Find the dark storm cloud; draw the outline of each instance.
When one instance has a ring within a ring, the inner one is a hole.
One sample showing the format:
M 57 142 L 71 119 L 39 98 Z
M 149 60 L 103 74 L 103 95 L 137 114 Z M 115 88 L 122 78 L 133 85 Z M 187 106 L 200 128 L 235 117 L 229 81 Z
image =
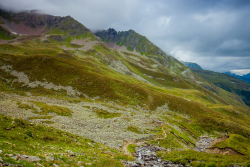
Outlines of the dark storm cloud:
M 63 16 L 70 15 L 82 23 L 87 27 L 94 31 L 98 29 L 106 29 L 110 27 L 114 28 L 119 31 L 133 29 L 139 33 L 147 37 L 164 51 L 184 61 L 196 62 L 206 69 L 217 71 L 228 71 L 234 69 L 250 68 L 250 0 L 169 0 L 74 0 L 42 0 L 38 1 L 30 0 L 1 0 L 0 4 L 7 8 L 18 10 L 28 10 L 37 9 L 53 15 L 59 15 Z

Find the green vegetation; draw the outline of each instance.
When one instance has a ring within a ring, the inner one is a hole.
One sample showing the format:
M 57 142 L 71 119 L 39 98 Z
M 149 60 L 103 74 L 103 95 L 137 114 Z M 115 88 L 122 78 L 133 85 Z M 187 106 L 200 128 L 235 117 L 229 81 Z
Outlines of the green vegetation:
M 27 104 L 23 104 L 19 102 L 16 104 L 18 104 L 18 108 L 29 110 L 28 109 L 34 110 L 32 111 L 37 112 L 37 109 Z
M 138 146 L 134 144 L 129 144 L 127 148 L 127 150 L 131 153 L 135 153 L 136 151 L 136 149 L 134 149 Z
M 2 20 L 0 17 L 0 24 L 5 24 Z
M 250 155 L 250 139 L 244 137 L 236 134 L 230 134 L 228 139 L 222 141 L 218 143 L 217 143 L 211 147 L 226 148 L 231 148 L 235 150 L 240 153 L 244 154 L 245 155 Z
M 37 105 L 37 106 L 41 108 L 41 112 L 33 112 L 35 113 L 43 115 L 47 115 L 49 113 L 55 113 L 62 116 L 71 116 L 72 111 L 67 108 L 58 106 L 54 106 L 48 105 L 44 103 L 40 102 L 37 102 L 33 101 L 33 103 Z
M 62 127 L 52 115 L 68 116 L 67 120 L 75 120 L 78 106 L 87 108 L 81 112 L 93 112 L 90 117 L 101 121 L 116 122 L 118 116 L 126 122 L 122 124 L 127 128 L 125 132 L 137 136 L 147 136 L 151 137 L 148 143 L 171 149 L 171 152 L 159 152 L 167 159 L 187 166 L 188 160 L 192 160 L 191 166 L 216 166 L 237 163 L 247 164 L 250 146 L 249 142 L 250 132 L 250 109 L 244 105 L 238 96 L 217 87 L 195 74 L 173 58 L 168 56 L 146 38 L 131 30 L 127 32 L 118 32 L 121 38 L 115 41 L 100 37 L 106 41 L 116 42 L 117 45 L 126 45 L 128 52 L 110 49 L 102 42 L 96 41 L 90 50 L 86 50 L 80 46 L 72 44 L 75 39 L 93 41 L 97 38 L 85 27 L 70 17 L 63 17 L 59 25 L 48 25 L 47 39 L 39 35 L 22 36 L 17 39 L 20 43 L 15 45 L 7 44 L 0 44 L 0 86 L 2 105 L 7 101 L 20 99 L 25 96 L 24 101 L 12 105 L 39 115 L 28 117 L 30 121 L 43 123 L 49 126 Z M 0 140 L 1 148 L 6 153 L 36 155 L 42 159 L 41 163 L 51 167 L 52 162 L 47 163 L 45 153 L 53 155 L 55 159 L 53 163 L 75 166 L 77 161 L 82 161 L 84 166 L 92 164 L 88 166 L 123 166 L 120 160 L 129 159 L 117 150 L 111 149 L 87 139 L 48 127 L 32 124 L 26 121 L 0 116 L 1 122 Z M 228 156 L 196 152 L 188 149 L 193 148 L 200 136 L 205 135 L 218 137 L 224 134 L 229 134 L 229 138 L 212 146 L 220 148 L 231 148 L 245 155 L 233 155 Z M 64 102 L 70 102 L 73 107 L 62 107 L 56 103 L 50 104 L 48 99 Z M 20 163 L 24 165 L 35 165 L 24 161 L 16 161 L 4 156 L 5 161 L 13 163 Z M 136 127 L 133 121 L 141 118 L 145 126 Z M 66 150 L 76 151 L 76 156 L 67 156 Z M 136 145 L 128 145 L 128 151 L 134 153 Z M 130 51 L 135 50 L 145 56 L 135 55 Z M 90 103 L 100 104 L 105 107 L 93 107 Z M 68 130 L 78 134 L 78 129 L 74 130 L 74 128 Z M 9 145 L 4 142 L 15 143 L 16 147 Z M 247 85 L 243 85 L 244 91 L 248 91 Z M 162 120 L 160 126 L 154 120 Z M 70 47 L 69 51 L 64 49 Z M 106 126 L 110 130 L 110 125 Z
M 83 25 L 69 16 L 66 17 L 65 16 L 57 27 L 55 27 L 51 28 L 46 34 L 51 36 L 49 38 L 51 43 L 54 43 L 59 46 L 66 45 L 66 47 L 77 48 L 82 47 L 84 46 L 80 46 L 72 44 L 71 43 L 72 40 L 76 39 L 81 40 L 79 39 L 84 39 L 88 38 L 92 41 L 96 40 L 95 39 L 95 37 L 93 33 Z M 64 38 L 54 38 L 55 36 L 59 36 Z
M 187 161 L 190 160 L 192 161 L 190 165 L 199 167 L 202 166 L 210 166 L 213 162 L 213 166 L 215 165 L 216 167 L 232 165 L 233 164 L 240 164 L 244 166 L 247 166 L 250 162 L 249 157 L 250 159 L 249 155 L 245 156 L 239 155 L 226 155 L 214 154 L 202 152 L 200 152 L 192 150 L 186 150 L 182 151 L 161 152 L 158 152 L 158 156 L 163 156 L 163 159 L 175 162 L 176 163 L 185 163 L 185 165 Z
M 133 30 L 128 30 L 130 31 L 119 31 L 117 34 L 116 38 L 108 39 L 109 36 L 105 36 L 106 34 L 104 31 L 100 31 L 95 34 L 96 36 L 100 37 L 103 41 L 107 42 L 108 41 L 114 42 L 117 44 L 115 45 L 124 46 L 122 45 L 126 46 L 127 50 L 131 52 L 134 50 L 135 50 L 143 55 L 144 54 L 148 56 L 155 55 L 165 55 L 160 49 L 151 42 L 144 36 L 141 35 L 137 33 Z M 134 46 L 136 47 L 131 47 Z M 113 31 L 115 31 L 114 29 Z
M 19 35 L 13 35 L 5 28 L 1 26 L 0 27 L 0 39 L 6 40 L 10 40 L 14 39 Z
M 211 71 L 194 69 L 195 68 L 191 68 L 191 70 L 198 74 L 200 76 L 211 82 L 217 86 L 223 88 L 221 89 L 225 89 L 227 91 L 235 93 L 240 96 L 245 103 L 246 105 L 250 106 L 250 84 L 228 75 L 227 74 L 219 73 Z
M 97 107 L 93 107 L 92 110 L 94 112 L 98 115 L 97 116 L 105 119 L 109 118 L 120 117 L 121 115 L 121 113 L 111 113 L 105 110 L 96 108 Z
M 150 144 L 157 145 L 158 145 L 165 148 L 169 148 L 171 150 L 180 149 L 178 148 L 183 148 L 183 145 L 180 143 L 183 143 L 183 141 L 179 139 L 171 133 L 167 133 L 167 134 L 166 138 L 162 139 L 161 139 L 150 141 Z
M 1 115 L 0 116 L 0 141 L 1 149 L 3 152 L 0 156 L 4 161 L 14 164 L 19 164 L 25 166 L 35 166 L 35 163 L 29 162 L 25 160 L 16 160 L 10 157 L 4 157 L 5 154 L 16 154 L 14 155 L 22 154 L 31 155 L 39 157 L 42 161 L 38 162 L 46 167 L 50 166 L 54 163 L 61 166 L 65 165 L 74 166 L 80 166 L 76 163 L 81 160 L 81 165 L 86 165 L 91 163 L 90 167 L 91 166 L 108 166 L 106 167 L 115 166 L 124 166 L 120 160 L 120 159 L 124 159 L 131 160 L 126 156 L 122 154 L 116 150 L 109 148 L 101 144 L 93 142 L 93 141 L 85 138 L 52 128 L 44 126 L 31 124 L 24 120 L 18 119 L 14 119 Z
M 140 128 L 139 128 L 135 126 L 128 126 L 127 130 L 135 133 L 142 134 L 144 133 L 142 132 L 141 132 Z

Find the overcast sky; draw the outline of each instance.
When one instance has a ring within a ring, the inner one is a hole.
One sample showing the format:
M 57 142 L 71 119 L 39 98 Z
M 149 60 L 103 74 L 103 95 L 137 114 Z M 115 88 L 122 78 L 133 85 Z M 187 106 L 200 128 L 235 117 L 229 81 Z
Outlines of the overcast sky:
M 8 9 L 23 10 L 28 10 L 37 9 L 49 14 L 61 16 L 71 16 L 93 31 L 100 29 L 107 29 L 110 27 L 120 31 L 124 31 L 132 29 L 145 36 L 164 51 L 180 60 L 185 61 L 198 63 L 204 69 L 221 72 L 238 69 L 250 69 L 250 0 L 35 0 L 0 0 L 0 4 Z

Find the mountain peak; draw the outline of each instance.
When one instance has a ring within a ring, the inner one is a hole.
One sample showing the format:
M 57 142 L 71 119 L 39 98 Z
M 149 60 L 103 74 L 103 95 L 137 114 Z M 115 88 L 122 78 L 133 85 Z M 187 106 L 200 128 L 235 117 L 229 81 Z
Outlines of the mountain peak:
M 81 35 L 86 32 L 91 35 L 93 33 L 83 25 L 70 16 L 60 17 L 62 16 L 54 16 L 46 14 L 42 14 L 42 12 L 38 10 L 25 11 L 19 12 L 11 12 L 1 9 L 0 10 L 0 18 L 2 23 L 1 26 L 11 32 L 15 32 L 18 35 L 22 34 L 23 35 L 31 35 L 40 34 L 38 35 L 44 34 L 49 31 L 54 31 L 52 30 L 56 29 L 62 32 L 69 31 L 68 35 L 73 36 Z
M 164 57 L 167 57 L 167 54 L 165 53 L 158 47 L 151 42 L 144 36 L 143 36 L 131 29 L 127 31 L 118 31 L 118 32 L 114 29 L 112 28 L 107 29 L 109 30 L 102 30 L 95 33 L 95 35 L 99 37 L 105 42 L 113 42 L 120 46 L 126 46 L 128 51 L 135 51 L 141 53 L 143 56 L 143 54 L 148 55 L 160 55 Z

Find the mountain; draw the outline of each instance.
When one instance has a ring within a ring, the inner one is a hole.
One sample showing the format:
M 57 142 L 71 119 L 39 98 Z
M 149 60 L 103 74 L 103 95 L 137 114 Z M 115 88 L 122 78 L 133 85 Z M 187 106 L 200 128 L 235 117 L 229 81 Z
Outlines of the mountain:
M 15 13 L 2 10 L 0 14 L 1 21 L 0 68 L 0 106 L 0 165 L 7 162 L 12 165 L 35 166 L 113 166 L 140 166 L 146 162 L 152 165 L 173 164 L 199 166 L 226 166 L 230 164 L 246 165 L 250 162 L 249 158 L 250 146 L 250 110 L 238 95 L 221 89 L 193 72 L 173 57 L 165 53 L 146 38 L 132 30 L 121 33 L 112 29 L 101 31 L 95 35 L 83 25 L 70 16 L 64 17 L 53 16 L 33 11 Z M 142 158 L 137 157 L 132 153 L 141 154 Z
M 197 69 L 203 70 L 197 63 L 187 62 L 183 62 L 183 63 L 185 66 Z
M 201 70 L 193 68 L 190 68 L 191 70 L 203 78 L 211 82 L 215 85 L 223 89 L 236 94 L 240 96 L 246 105 L 250 106 L 250 84 L 247 83 L 232 76 L 225 74 L 211 71 L 205 70 Z
M 239 79 L 248 83 L 250 83 L 250 73 L 242 76 L 234 74 L 234 73 L 229 72 L 225 72 L 225 74 L 232 76 Z
M 156 46 L 145 37 L 137 33 L 133 30 L 125 31 L 121 31 L 117 32 L 117 31 L 111 28 L 107 29 L 109 30 L 104 30 L 96 32 L 95 35 L 101 38 L 109 47 L 110 44 L 113 48 L 115 46 L 113 45 L 119 46 L 123 46 L 127 47 L 127 50 L 130 51 L 134 51 L 139 52 L 142 56 L 143 54 L 148 55 L 159 55 L 163 57 L 167 57 L 167 56 L 161 49 Z

